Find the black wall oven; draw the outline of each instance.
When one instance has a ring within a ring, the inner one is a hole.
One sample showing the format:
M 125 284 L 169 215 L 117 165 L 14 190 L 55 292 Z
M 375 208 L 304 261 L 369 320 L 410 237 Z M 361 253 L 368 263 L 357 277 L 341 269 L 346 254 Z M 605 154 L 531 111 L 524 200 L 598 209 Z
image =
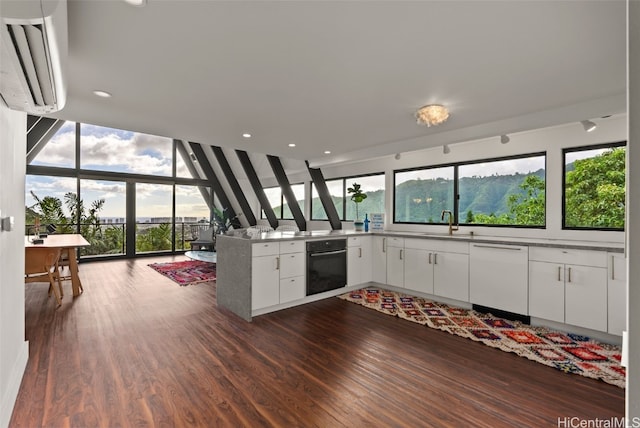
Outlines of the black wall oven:
M 344 287 L 346 284 L 346 239 L 327 239 L 329 240 L 308 241 L 306 245 L 307 247 L 307 282 L 306 295 L 312 295 Z

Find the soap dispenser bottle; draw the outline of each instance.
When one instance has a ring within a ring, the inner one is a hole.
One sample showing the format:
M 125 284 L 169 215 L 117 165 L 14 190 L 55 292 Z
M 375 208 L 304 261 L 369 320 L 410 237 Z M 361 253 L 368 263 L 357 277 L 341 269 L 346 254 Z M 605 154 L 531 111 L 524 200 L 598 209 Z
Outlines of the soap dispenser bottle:
M 365 212 L 364 227 L 364 231 L 367 232 L 369 231 L 369 227 L 370 219 L 369 221 L 368 216 Z

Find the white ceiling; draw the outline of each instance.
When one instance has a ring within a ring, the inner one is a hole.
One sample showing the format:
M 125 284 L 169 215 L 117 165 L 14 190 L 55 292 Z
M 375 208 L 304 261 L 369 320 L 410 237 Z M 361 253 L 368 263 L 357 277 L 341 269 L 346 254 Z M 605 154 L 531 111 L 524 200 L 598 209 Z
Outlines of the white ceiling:
M 122 1 L 69 1 L 68 97 L 66 106 L 55 117 L 309 161 L 314 165 L 324 165 L 538 128 L 624 112 L 626 108 L 626 9 L 624 0 L 588 1 L 191 1 L 148 0 L 146 7 L 133 7 Z M 429 103 L 444 103 L 452 113 L 448 123 L 430 128 L 417 125 L 413 116 L 416 108 Z M 114 94 L 109 100 L 96 97 L 91 91 L 98 89 Z M 252 139 L 241 138 L 243 131 L 252 133 Z

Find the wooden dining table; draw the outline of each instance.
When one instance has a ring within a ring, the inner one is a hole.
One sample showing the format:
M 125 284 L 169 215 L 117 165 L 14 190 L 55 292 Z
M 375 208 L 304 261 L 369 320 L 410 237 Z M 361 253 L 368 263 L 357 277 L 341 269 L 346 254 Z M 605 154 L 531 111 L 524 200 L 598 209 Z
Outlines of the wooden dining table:
M 53 234 L 43 238 L 41 243 L 33 243 L 35 236 L 25 236 L 25 257 L 29 257 L 29 249 L 38 247 L 55 248 L 60 248 L 63 254 L 66 252 L 69 262 L 70 275 L 71 279 L 73 295 L 75 297 L 79 295 L 82 288 L 81 281 L 78 274 L 78 269 L 77 260 L 75 252 L 77 248 L 89 246 L 89 242 L 80 234 Z

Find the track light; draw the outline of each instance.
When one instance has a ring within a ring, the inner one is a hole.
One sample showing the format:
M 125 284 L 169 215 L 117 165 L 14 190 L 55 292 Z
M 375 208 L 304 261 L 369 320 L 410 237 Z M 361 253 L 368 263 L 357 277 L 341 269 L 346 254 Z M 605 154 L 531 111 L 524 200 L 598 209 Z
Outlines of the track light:
M 443 144 L 443 154 L 449 154 L 451 150 L 450 149 L 449 145 L 445 144 L 444 146 Z
M 506 144 L 510 142 L 510 137 L 508 135 L 504 134 L 502 136 L 501 134 L 500 140 L 501 144 Z
M 589 120 L 584 120 L 580 122 L 583 126 L 584 130 L 587 132 L 591 132 L 596 129 L 597 125 L 593 122 Z

